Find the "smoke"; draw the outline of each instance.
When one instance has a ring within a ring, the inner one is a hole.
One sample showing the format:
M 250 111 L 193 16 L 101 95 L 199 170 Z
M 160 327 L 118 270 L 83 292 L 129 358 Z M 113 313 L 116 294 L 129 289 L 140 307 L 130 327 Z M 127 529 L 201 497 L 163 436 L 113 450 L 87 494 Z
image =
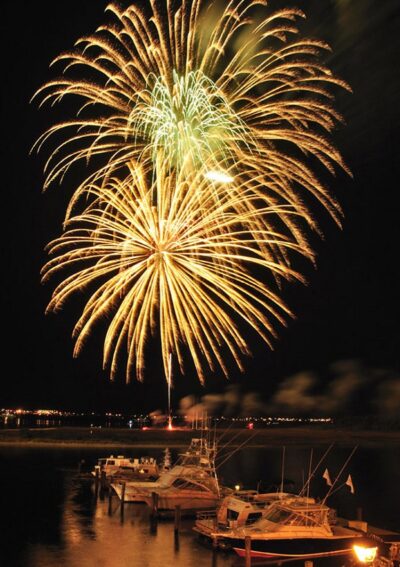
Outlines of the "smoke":
M 322 372 L 302 372 L 286 378 L 280 382 L 268 399 L 255 392 L 243 393 L 238 385 L 229 385 L 222 394 L 208 394 L 203 396 L 200 401 L 191 396 L 183 398 L 180 403 L 180 412 L 188 417 L 189 422 L 196 419 L 203 413 L 227 417 L 283 415 L 317 417 L 372 414 L 391 419 L 400 416 L 400 376 L 395 371 L 368 367 L 359 360 L 347 360 L 334 363 Z

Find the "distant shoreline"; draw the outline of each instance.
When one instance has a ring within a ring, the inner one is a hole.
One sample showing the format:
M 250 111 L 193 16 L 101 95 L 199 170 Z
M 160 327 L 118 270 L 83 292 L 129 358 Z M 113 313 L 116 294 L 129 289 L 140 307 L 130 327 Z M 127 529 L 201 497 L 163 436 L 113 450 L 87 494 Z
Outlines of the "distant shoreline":
M 137 447 L 144 448 L 178 448 L 187 446 L 192 438 L 201 436 L 201 432 L 189 429 L 177 429 L 173 431 L 162 429 L 153 429 L 143 430 L 120 428 L 57 427 L 55 428 L 34 428 L 4 429 L 0 430 L 0 447 L 15 446 L 22 447 L 87 448 L 106 447 L 110 449 L 117 448 Z M 313 427 L 299 428 L 270 428 L 250 430 L 233 428 L 217 430 L 217 437 L 221 438 L 221 443 L 228 443 L 233 447 L 237 447 L 242 444 L 247 448 L 260 448 L 273 446 L 294 445 L 320 446 L 333 443 L 337 446 L 348 447 L 358 445 L 365 447 L 386 446 L 400 446 L 400 431 L 355 430 L 340 428 L 321 429 Z

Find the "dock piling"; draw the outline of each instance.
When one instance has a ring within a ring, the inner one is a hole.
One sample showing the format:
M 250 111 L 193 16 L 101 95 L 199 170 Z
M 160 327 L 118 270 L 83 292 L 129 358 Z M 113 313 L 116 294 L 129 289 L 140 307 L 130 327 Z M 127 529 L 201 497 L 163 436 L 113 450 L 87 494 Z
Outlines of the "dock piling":
M 181 508 L 178 504 L 176 507 L 175 505 L 175 514 L 174 531 L 176 535 L 178 535 L 180 530 L 181 520 Z
M 103 470 L 101 470 L 100 475 L 100 493 L 99 491 L 100 499 L 103 500 L 104 500 L 104 493 L 107 487 L 107 485 L 106 472 Z
M 245 567 L 251 567 L 251 537 L 249 536 L 245 536 Z
M 125 481 L 121 483 L 121 496 L 120 501 L 121 499 L 120 506 L 120 512 L 121 522 L 123 522 L 124 518 L 124 511 L 125 497 L 126 483 Z
M 100 476 L 100 469 L 97 465 L 95 468 L 95 500 L 97 500 L 99 490 Z
M 158 493 L 154 492 L 152 492 L 152 501 L 151 514 L 153 518 L 156 518 L 158 515 Z
M 217 567 L 218 555 L 217 550 L 218 552 L 218 542 L 216 537 L 213 537 L 212 540 L 212 556 L 211 567 Z
M 156 492 L 152 492 L 151 495 L 152 498 L 151 501 L 150 526 L 150 530 L 153 535 L 157 535 L 158 523 L 158 495 Z
M 104 490 L 107 486 L 107 481 L 106 474 L 105 470 L 101 470 L 100 476 L 100 480 L 101 488 Z
M 108 515 L 111 516 L 112 514 L 112 503 L 113 491 L 111 486 L 109 487 L 108 502 Z
M 175 551 L 179 550 L 179 535 L 181 520 L 181 508 L 178 504 L 176 507 L 175 505 L 174 529 L 174 533 Z

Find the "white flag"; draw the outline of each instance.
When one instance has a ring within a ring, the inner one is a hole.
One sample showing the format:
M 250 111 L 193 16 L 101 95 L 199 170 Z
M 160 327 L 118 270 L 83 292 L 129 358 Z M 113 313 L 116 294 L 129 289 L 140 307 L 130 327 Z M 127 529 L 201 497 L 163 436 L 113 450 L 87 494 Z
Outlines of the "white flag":
M 354 488 L 354 486 L 352 480 L 350 473 L 347 479 L 345 484 L 349 486 L 350 487 L 350 491 L 353 495 L 355 493 Z
M 332 482 L 329 474 L 328 469 L 325 469 L 325 470 L 322 476 L 323 476 L 324 480 L 325 479 L 328 486 L 332 486 Z

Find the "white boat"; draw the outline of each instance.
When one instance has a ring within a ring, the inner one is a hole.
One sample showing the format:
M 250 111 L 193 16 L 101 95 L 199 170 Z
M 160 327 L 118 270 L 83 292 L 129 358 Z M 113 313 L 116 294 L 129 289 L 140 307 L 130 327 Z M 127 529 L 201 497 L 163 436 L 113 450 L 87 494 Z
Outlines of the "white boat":
M 279 499 L 269 505 L 262 517 L 250 526 L 234 528 L 224 536 L 228 545 L 234 549 L 239 556 L 245 557 L 245 546 L 246 538 L 250 545 L 251 549 L 250 553 L 251 557 L 283 559 L 300 558 L 312 558 L 342 555 L 352 552 L 354 544 L 362 541 L 366 534 L 360 531 L 340 525 L 331 525 L 330 520 L 330 508 L 323 503 L 310 498 L 296 496 L 286 499 Z
M 150 506 L 155 507 L 160 511 L 173 511 L 178 505 L 184 512 L 197 510 L 215 508 L 220 500 L 220 489 L 215 469 L 214 458 L 215 447 L 210 447 L 205 439 L 193 439 L 187 451 L 180 456 L 177 462 L 171 469 L 161 473 L 159 479 L 154 482 L 114 482 L 111 486 L 119 497 L 124 498 L 124 502 L 143 502 Z
M 111 481 L 113 479 L 143 479 L 154 480 L 158 478 L 160 473 L 159 468 L 155 459 L 151 457 L 131 458 L 122 455 L 112 456 L 105 458 L 100 458 L 92 473 L 93 476 L 99 476 L 99 478 L 104 470 L 107 480 Z
M 225 549 L 229 546 L 229 535 L 233 535 L 235 529 L 246 526 L 251 525 L 265 515 L 269 507 L 273 502 L 289 498 L 295 498 L 296 495 L 284 492 L 280 492 L 260 493 L 254 490 L 242 490 L 225 497 L 220 504 L 215 512 L 202 512 L 198 513 L 193 529 L 204 539 L 217 542 L 218 547 Z M 310 503 L 315 501 L 309 498 Z

